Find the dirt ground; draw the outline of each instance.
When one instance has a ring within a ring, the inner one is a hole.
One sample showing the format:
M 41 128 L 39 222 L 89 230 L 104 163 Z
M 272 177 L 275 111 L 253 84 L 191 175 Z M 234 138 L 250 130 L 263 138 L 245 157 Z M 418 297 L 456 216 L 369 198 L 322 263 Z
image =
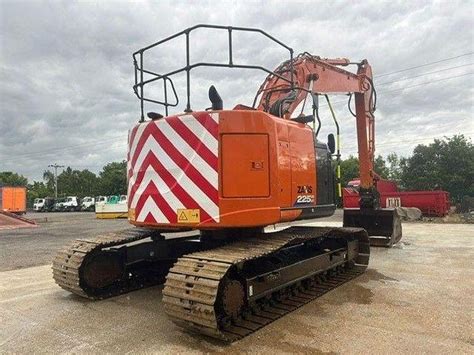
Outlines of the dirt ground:
M 162 287 L 153 287 L 103 301 L 89 301 L 70 294 L 54 285 L 49 264 L 54 251 L 70 239 L 92 235 L 99 232 L 129 228 L 125 220 L 95 220 L 91 214 L 67 215 L 58 214 L 34 229 L 0 233 L 0 353 L 24 353 L 31 352 L 48 353 L 67 352 L 82 353 L 125 352 L 200 353 L 207 352 L 230 353 L 474 353 L 473 323 L 474 307 L 474 224 L 461 224 L 405 223 L 403 242 L 391 249 L 373 248 L 368 271 L 363 275 L 311 302 L 251 335 L 230 345 L 183 332 L 167 319 L 160 300 Z M 339 225 L 338 215 L 331 220 L 316 223 L 312 225 Z

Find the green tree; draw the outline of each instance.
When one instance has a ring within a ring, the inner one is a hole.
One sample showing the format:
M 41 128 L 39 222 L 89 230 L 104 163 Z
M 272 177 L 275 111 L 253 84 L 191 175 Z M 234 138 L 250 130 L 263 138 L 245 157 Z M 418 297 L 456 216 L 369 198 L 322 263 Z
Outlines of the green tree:
M 126 168 L 127 164 L 125 160 L 121 162 L 113 162 L 108 164 L 104 166 L 102 170 L 99 174 L 100 184 L 100 195 L 118 195 L 127 193 L 127 181 Z
M 99 190 L 98 181 L 99 183 L 99 179 L 95 174 L 90 171 L 86 169 L 79 172 L 79 179 L 81 183 L 81 188 L 79 192 L 80 197 L 89 196 L 94 196 L 98 194 Z
M 63 196 L 67 195 L 71 195 L 80 197 L 89 196 L 93 196 L 97 194 L 99 190 L 98 183 L 98 179 L 96 175 L 88 170 L 74 170 L 70 167 L 67 167 L 58 177 L 58 193 Z
M 341 161 L 341 183 L 342 187 L 343 187 L 347 186 L 348 182 L 354 179 L 359 177 L 359 159 L 351 155 L 346 159 Z
M 54 189 L 52 189 L 48 188 L 46 184 L 43 182 L 34 181 L 32 184 L 28 184 L 27 191 L 27 198 L 28 206 L 32 207 L 34 199 L 38 198 L 42 198 L 54 195 Z
M 346 159 L 341 161 L 341 181 L 342 187 L 346 186 L 349 181 L 359 178 L 359 162 L 358 158 L 351 155 Z M 385 161 L 381 155 L 378 155 L 375 159 L 374 164 L 374 168 L 375 172 L 383 178 L 388 178 L 389 174 L 389 169 L 387 166 Z
M 55 177 L 53 172 L 49 170 L 47 170 L 43 172 L 43 179 L 45 182 L 48 189 L 51 189 L 51 191 L 54 191 L 55 183 Z
M 24 186 L 26 187 L 28 182 L 27 178 L 19 174 L 7 171 L 3 171 L 5 172 L 0 172 L 0 185 L 9 186 Z
M 379 155 L 375 158 L 374 165 L 374 169 L 375 171 L 381 178 L 386 179 L 389 177 L 389 170 L 386 164 L 386 162 L 381 155 Z
M 410 190 L 429 190 L 439 188 L 443 189 L 449 192 L 451 197 L 454 201 L 460 201 L 464 195 L 474 196 L 474 146 L 471 141 L 463 135 L 456 135 L 452 137 L 446 137 L 440 140 L 436 139 L 430 145 L 419 145 L 415 148 L 412 156 L 406 160 L 406 164 L 402 168 L 401 179 L 404 187 Z

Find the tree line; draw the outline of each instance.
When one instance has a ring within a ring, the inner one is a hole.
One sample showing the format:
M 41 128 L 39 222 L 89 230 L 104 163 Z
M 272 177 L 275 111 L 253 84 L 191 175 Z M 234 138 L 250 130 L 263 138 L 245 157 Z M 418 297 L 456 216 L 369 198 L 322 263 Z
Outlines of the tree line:
M 435 139 L 433 143 L 426 145 L 421 144 L 416 146 L 411 156 L 405 157 L 392 153 L 385 158 L 379 155 L 375 160 L 375 170 L 382 178 L 394 180 L 402 190 L 427 190 L 440 189 L 448 191 L 453 202 L 460 202 L 464 196 L 474 197 L 474 146 L 471 140 L 461 135 L 439 139 Z M 68 167 L 58 175 L 58 195 L 63 196 L 89 196 L 126 194 L 127 189 L 126 168 L 126 161 L 107 163 L 97 175 L 89 170 L 76 170 Z M 0 172 L 0 185 L 17 186 L 26 186 L 28 190 L 28 199 L 30 203 L 37 197 L 54 196 L 54 173 L 48 170 L 43 173 L 43 181 L 34 181 L 30 184 L 24 176 L 11 172 Z M 341 182 L 343 186 L 359 175 L 359 163 L 357 157 L 352 156 L 341 161 Z
M 452 202 L 461 202 L 464 196 L 474 197 L 474 146 L 471 140 L 462 135 L 456 135 L 440 139 L 435 139 L 433 143 L 426 145 L 421 144 L 416 146 L 411 156 L 403 157 L 393 153 L 389 154 L 385 159 L 380 155 L 375 158 L 375 170 L 382 178 L 396 181 L 401 190 L 428 190 L 441 189 L 449 192 Z M 342 186 L 346 186 L 349 181 L 358 176 L 359 162 L 356 157 L 351 156 L 341 162 L 341 180 Z
M 117 195 L 126 194 L 127 190 L 126 167 L 126 160 L 119 162 L 112 162 L 105 165 L 97 175 L 89 170 L 78 170 L 68 167 L 58 174 L 58 197 L 73 196 L 77 196 L 81 198 L 87 196 L 112 195 Z M 27 196 L 28 204 L 31 205 L 35 198 L 54 196 L 55 179 L 53 171 L 47 170 L 43 172 L 43 181 L 34 181 L 30 184 L 24 176 L 11 172 L 0 172 L 0 185 L 11 186 L 23 186 L 27 187 Z

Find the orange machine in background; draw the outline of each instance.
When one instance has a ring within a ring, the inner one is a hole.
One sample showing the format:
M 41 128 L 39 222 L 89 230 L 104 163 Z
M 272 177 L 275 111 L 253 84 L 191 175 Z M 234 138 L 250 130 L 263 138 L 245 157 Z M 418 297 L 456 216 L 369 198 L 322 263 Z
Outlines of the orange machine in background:
M 18 214 L 22 214 L 26 213 L 26 187 L 12 187 L 4 186 L 0 188 L 0 211 L 5 211 Z

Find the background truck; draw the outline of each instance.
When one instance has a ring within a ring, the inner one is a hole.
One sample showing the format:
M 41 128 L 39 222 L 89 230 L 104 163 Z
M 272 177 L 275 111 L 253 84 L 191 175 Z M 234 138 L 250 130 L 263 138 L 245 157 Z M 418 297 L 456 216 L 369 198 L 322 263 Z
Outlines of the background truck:
M 45 198 L 36 198 L 34 201 L 33 206 L 33 210 L 38 212 L 43 211 L 43 210 L 45 206 Z
M 424 216 L 433 216 L 442 217 L 448 215 L 450 208 L 449 193 L 441 190 L 423 191 L 399 191 L 397 184 L 393 181 L 381 179 L 377 181 L 377 189 L 380 194 L 380 203 L 382 208 L 413 207 L 419 208 Z M 360 181 L 354 178 L 343 190 L 343 208 L 358 208 L 359 204 L 359 189 Z
M 63 201 L 62 207 L 63 211 L 71 212 L 72 211 L 79 211 L 81 208 L 80 202 L 77 196 L 68 196 L 64 202 Z
M 22 214 L 26 213 L 26 187 L 14 187 L 4 186 L 0 188 L 0 211 L 5 211 L 17 214 Z
M 128 214 L 127 195 L 114 195 L 112 196 L 108 196 L 106 203 L 97 203 L 95 206 L 96 218 L 100 219 L 117 218 L 127 218 Z
M 96 196 L 95 199 L 95 205 L 99 205 L 104 204 L 106 203 L 108 199 L 107 196 Z
M 94 209 L 95 203 L 95 199 L 96 198 L 87 196 L 82 199 L 81 206 L 81 210 L 84 211 L 93 211 Z
M 64 210 L 64 204 L 66 200 L 66 198 L 59 198 L 57 199 L 56 199 L 54 204 L 53 207 L 52 211 L 55 212 L 59 212 Z
M 55 203 L 56 202 L 54 198 L 50 197 L 46 197 L 44 198 L 38 198 L 34 200 L 33 209 L 37 212 L 50 212 L 54 209 Z

